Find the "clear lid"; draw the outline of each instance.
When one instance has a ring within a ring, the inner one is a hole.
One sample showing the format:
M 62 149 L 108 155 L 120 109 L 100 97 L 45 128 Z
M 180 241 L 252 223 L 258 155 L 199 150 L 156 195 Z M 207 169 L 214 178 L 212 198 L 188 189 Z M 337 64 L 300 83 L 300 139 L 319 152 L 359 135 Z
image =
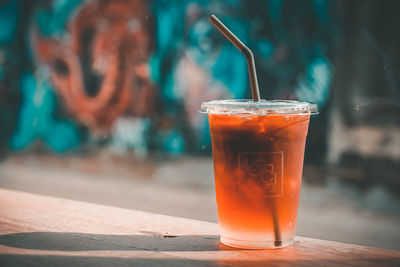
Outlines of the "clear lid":
M 317 114 L 318 110 L 317 105 L 312 103 L 295 101 L 289 100 L 260 100 L 259 102 L 255 102 L 250 99 L 236 99 L 234 100 L 216 100 L 202 103 L 200 112 L 204 113 L 213 114 L 238 115 L 254 115 L 258 116 L 269 115 L 308 115 Z

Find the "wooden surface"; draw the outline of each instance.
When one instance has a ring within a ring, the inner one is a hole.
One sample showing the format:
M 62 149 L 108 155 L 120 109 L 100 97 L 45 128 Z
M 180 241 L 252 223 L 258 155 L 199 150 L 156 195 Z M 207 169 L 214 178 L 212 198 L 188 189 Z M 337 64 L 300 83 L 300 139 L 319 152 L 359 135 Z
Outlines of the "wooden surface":
M 217 265 L 226 266 L 341 266 L 345 265 L 360 266 L 400 266 L 400 253 L 361 246 L 301 237 L 297 237 L 294 246 L 277 250 L 239 250 L 220 245 L 217 224 L 167 216 L 94 204 L 0 189 L 0 266 L 161 266 L 186 266 L 190 265 L 211 266 Z

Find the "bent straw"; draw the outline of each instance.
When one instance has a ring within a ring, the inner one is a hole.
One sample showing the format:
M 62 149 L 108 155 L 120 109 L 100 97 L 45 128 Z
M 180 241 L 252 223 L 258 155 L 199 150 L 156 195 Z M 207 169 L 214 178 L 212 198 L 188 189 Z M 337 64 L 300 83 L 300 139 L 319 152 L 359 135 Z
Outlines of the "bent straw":
M 247 60 L 249 75 L 252 93 L 253 101 L 257 102 L 260 101 L 260 96 L 255 65 L 254 57 L 252 51 L 245 45 L 214 15 L 211 15 L 209 19 L 212 24 L 232 43 L 244 54 Z
M 233 44 L 244 54 L 247 60 L 250 81 L 252 93 L 253 101 L 258 103 L 260 100 L 260 96 L 255 65 L 254 57 L 252 51 L 245 45 L 214 15 L 211 15 L 209 19 L 212 24 Z M 280 231 L 278 224 L 278 220 L 275 205 L 271 205 L 271 212 L 273 221 L 274 235 L 275 237 L 274 246 L 282 246 L 282 241 Z

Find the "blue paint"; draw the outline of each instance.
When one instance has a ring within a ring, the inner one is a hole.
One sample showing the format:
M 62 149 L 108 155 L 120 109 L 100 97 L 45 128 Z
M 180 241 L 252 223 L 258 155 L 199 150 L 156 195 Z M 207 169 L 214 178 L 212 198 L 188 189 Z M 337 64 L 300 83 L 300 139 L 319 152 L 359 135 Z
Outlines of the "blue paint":
M 171 155 L 176 156 L 183 154 L 185 151 L 185 141 L 183 138 L 181 133 L 176 129 L 172 129 L 162 134 L 162 144 L 163 150 L 167 152 Z
M 79 5 L 83 3 L 83 0 L 55 0 L 51 2 L 51 9 L 38 9 L 36 15 L 36 21 L 40 31 L 42 35 L 47 36 L 60 37 L 64 35 L 68 20 L 72 14 L 72 13 Z
M 41 79 L 39 74 L 39 80 L 31 73 L 25 73 L 21 78 L 21 93 L 23 98 L 20 110 L 19 118 L 17 124 L 17 128 L 15 133 L 10 141 L 10 147 L 15 150 L 21 150 L 29 147 L 35 140 L 40 139 L 44 141 L 54 152 L 64 152 L 71 148 L 76 147 L 80 142 L 79 133 L 75 124 L 69 121 L 56 119 L 53 114 L 58 104 L 53 89 L 47 79 Z
M 15 36 L 15 34 L 17 27 L 19 16 L 19 9 L 17 1 L 13 0 L 15 1 L 10 1 L 2 6 L 0 6 L 0 44 L 4 44 L 10 42 Z
M 322 58 L 317 58 L 308 65 L 306 75 L 302 77 L 298 80 L 298 86 L 295 91 L 296 96 L 299 100 L 304 101 L 317 103 L 319 106 L 323 106 L 328 98 L 330 85 L 332 78 L 332 68 L 327 59 L 320 57 Z
M 219 56 L 212 68 L 212 74 L 215 79 L 224 83 L 232 95 L 233 98 L 242 98 L 246 95 L 249 84 L 248 79 L 247 66 L 247 62 L 244 56 L 237 49 L 237 48 L 230 44 L 225 44 L 222 49 Z

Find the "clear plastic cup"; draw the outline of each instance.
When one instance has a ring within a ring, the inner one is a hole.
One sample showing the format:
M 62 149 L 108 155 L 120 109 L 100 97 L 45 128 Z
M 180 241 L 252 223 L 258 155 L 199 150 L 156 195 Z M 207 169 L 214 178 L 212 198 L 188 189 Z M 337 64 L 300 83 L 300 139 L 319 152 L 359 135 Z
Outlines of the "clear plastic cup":
M 202 103 L 201 111 L 208 114 L 212 143 L 215 183 L 219 229 L 222 243 L 233 247 L 254 249 L 284 247 L 292 243 L 296 230 L 297 211 L 299 202 L 305 143 L 308 130 L 310 115 L 317 113 L 317 105 L 304 102 L 278 100 L 254 102 L 250 100 L 220 100 Z

